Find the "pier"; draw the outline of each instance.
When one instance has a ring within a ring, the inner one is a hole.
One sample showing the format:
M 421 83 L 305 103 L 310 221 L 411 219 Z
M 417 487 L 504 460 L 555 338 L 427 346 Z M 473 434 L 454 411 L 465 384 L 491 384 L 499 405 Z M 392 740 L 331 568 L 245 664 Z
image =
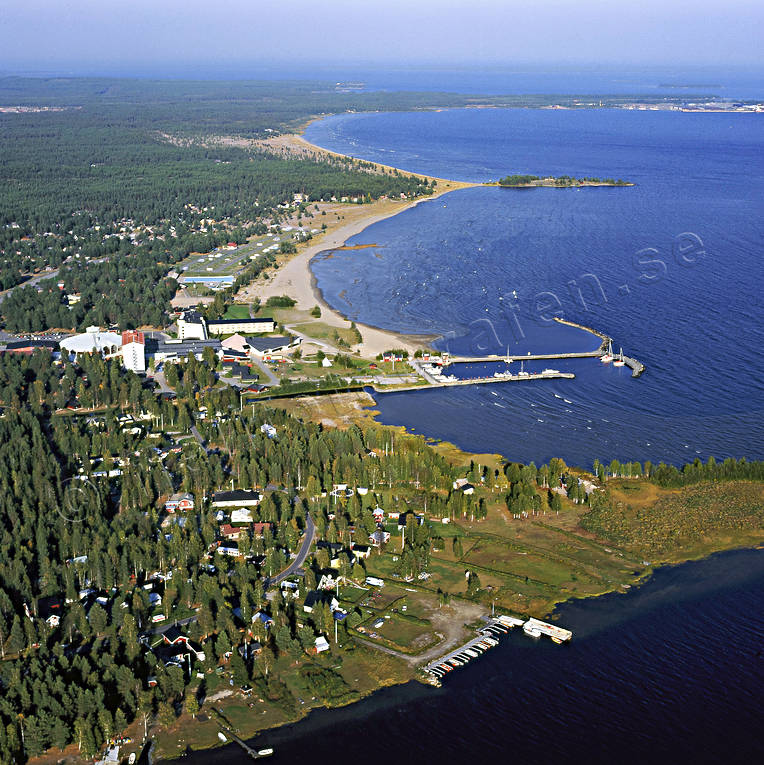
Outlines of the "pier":
M 257 750 L 251 747 L 243 740 L 225 725 L 216 717 L 215 719 L 223 734 L 239 745 L 252 759 L 260 759 L 271 756 L 273 753 L 273 749 L 269 748 Z
M 472 357 L 460 356 L 449 356 L 447 361 L 442 362 L 444 367 L 457 363 L 479 363 L 502 362 L 509 364 L 518 361 L 523 361 L 592 358 L 601 358 L 607 351 L 608 345 L 613 341 L 609 336 L 590 327 L 555 316 L 555 321 L 561 324 L 575 328 L 592 334 L 601 340 L 600 347 L 592 351 L 545 354 L 510 355 L 492 354 Z M 624 355 L 623 360 L 632 371 L 632 377 L 637 379 L 645 370 L 645 365 L 637 360 Z
M 629 367 L 632 371 L 632 377 L 635 378 L 639 377 L 645 370 L 645 365 L 637 360 L 628 356 L 624 355 L 623 358 L 625 365 Z
M 492 384 L 508 382 L 517 382 L 534 380 L 567 379 L 574 379 L 576 374 L 563 372 L 547 373 L 527 373 L 523 375 L 512 375 L 469 378 L 452 380 L 441 379 L 425 372 L 417 363 L 412 360 L 411 365 L 426 381 L 429 385 L 411 385 L 392 388 L 382 388 L 372 384 L 375 393 L 390 393 L 407 392 L 421 390 L 429 390 L 436 387 L 440 388 L 484 384 Z

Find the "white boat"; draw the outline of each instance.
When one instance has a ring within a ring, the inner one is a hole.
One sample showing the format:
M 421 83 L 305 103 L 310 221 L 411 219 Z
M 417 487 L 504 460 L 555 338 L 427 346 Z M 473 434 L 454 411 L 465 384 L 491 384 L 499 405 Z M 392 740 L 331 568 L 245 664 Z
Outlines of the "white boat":
M 525 362 L 521 361 L 521 370 L 517 374 L 518 377 L 529 377 L 530 373 L 525 371 L 524 368 L 524 363 Z
M 600 357 L 600 361 L 603 363 L 610 363 L 614 359 L 612 348 L 612 342 L 610 339 L 608 342 L 608 347 L 607 352 Z
M 541 631 L 535 628 L 524 625 L 523 629 L 525 633 L 531 637 L 538 638 L 542 635 Z
M 548 368 L 549 369 L 544 369 L 541 374 L 545 376 L 560 374 L 559 370 Z
M 264 757 L 272 755 L 274 751 L 272 748 L 263 748 L 265 749 L 258 750 L 257 753 L 258 757 Z
M 218 738 L 219 738 L 221 742 L 227 742 L 227 738 L 222 732 L 218 732 Z
M 619 355 L 613 362 L 614 366 L 623 366 L 625 365 L 625 361 L 624 361 L 622 348 L 621 347 Z

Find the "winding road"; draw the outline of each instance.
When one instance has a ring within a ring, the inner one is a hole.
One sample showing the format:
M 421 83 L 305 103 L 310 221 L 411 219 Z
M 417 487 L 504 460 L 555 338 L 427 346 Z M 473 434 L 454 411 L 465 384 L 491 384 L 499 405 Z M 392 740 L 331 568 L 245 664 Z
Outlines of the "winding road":
M 315 536 L 316 531 L 315 524 L 310 514 L 307 512 L 304 538 L 301 546 L 296 556 L 289 566 L 274 577 L 267 579 L 265 583 L 265 589 L 275 586 L 288 577 L 298 573 L 306 560 Z

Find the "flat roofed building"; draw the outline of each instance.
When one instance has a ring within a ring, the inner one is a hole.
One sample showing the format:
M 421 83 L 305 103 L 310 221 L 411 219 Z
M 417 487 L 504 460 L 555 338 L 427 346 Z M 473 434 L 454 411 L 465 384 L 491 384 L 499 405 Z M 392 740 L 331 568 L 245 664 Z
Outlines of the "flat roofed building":
M 23 340 L 9 341 L 4 347 L 0 347 L 0 352 L 17 353 L 31 354 L 38 349 L 42 349 L 51 352 L 58 350 L 59 345 L 58 341 L 52 340 L 37 340 L 32 339 L 28 340 Z
M 220 341 L 216 339 L 198 340 L 163 340 L 155 341 L 156 344 L 152 343 L 147 350 L 154 357 L 157 362 L 168 361 L 184 360 L 189 354 L 193 354 L 197 359 L 201 360 L 203 351 L 207 347 L 211 347 L 216 353 L 220 353 L 221 345 Z
M 207 327 L 205 320 L 199 312 L 194 310 L 187 310 L 177 319 L 178 336 L 180 340 L 204 340 L 208 339 Z
M 254 490 L 243 490 L 239 490 L 223 491 L 215 492 L 212 501 L 212 507 L 247 507 L 256 506 L 260 503 L 261 497 L 260 493 Z
M 207 321 L 207 328 L 210 335 L 219 335 L 237 333 L 267 333 L 274 332 L 276 326 L 274 320 L 268 317 L 260 318 L 238 319 L 219 319 Z

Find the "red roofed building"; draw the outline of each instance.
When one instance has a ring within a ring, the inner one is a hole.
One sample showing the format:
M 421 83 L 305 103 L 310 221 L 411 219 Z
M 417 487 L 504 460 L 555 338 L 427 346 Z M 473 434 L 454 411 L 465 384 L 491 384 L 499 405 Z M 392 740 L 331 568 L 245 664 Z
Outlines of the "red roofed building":
M 124 331 L 122 334 L 122 347 L 121 352 L 122 356 L 123 366 L 127 369 L 137 373 L 142 373 L 146 371 L 145 354 L 145 340 L 144 333 L 139 331 Z
M 229 524 L 222 524 L 219 530 L 222 537 L 226 539 L 234 540 L 238 540 L 245 531 L 245 528 L 241 527 L 235 527 Z

